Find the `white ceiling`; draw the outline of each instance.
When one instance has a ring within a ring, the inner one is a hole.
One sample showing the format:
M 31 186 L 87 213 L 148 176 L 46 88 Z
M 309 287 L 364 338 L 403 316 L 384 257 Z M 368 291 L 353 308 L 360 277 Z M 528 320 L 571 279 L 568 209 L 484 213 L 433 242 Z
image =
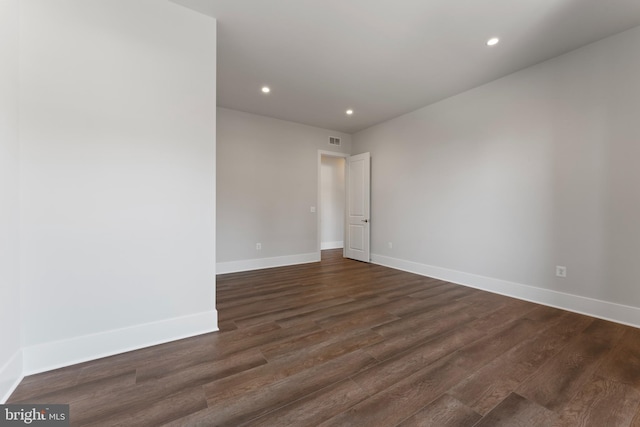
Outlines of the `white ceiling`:
M 287 0 L 172 0 L 218 19 L 218 106 L 350 133 L 357 131 L 485 83 L 618 32 L 640 25 L 640 0 Z M 501 38 L 500 44 L 489 49 L 484 42 L 493 35 Z M 271 87 L 270 95 L 263 95 L 259 89 L 265 84 Z M 349 118 L 345 115 L 346 108 L 353 108 L 356 113 Z

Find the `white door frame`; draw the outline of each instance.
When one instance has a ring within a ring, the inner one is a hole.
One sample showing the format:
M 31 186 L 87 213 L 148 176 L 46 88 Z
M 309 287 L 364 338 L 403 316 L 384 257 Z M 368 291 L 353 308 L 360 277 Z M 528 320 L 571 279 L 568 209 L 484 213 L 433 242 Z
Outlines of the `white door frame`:
M 322 191 L 321 170 L 322 166 L 321 164 L 322 156 L 342 158 L 347 159 L 351 155 L 345 153 L 335 152 L 323 150 L 318 150 L 317 161 L 317 207 L 316 211 L 317 225 L 317 253 L 318 261 L 322 260 L 321 259 L 321 242 L 322 238 L 321 231 L 321 215 L 322 211 L 321 200 Z M 345 163 L 345 169 L 346 167 L 346 161 Z M 343 256 L 344 254 L 344 248 L 343 250 Z

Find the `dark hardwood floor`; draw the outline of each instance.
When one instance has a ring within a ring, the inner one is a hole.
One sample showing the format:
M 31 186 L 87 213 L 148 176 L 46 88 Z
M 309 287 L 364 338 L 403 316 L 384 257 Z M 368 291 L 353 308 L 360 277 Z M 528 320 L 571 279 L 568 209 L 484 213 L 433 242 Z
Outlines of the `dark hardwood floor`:
M 218 276 L 217 295 L 221 331 L 81 364 L 25 378 L 8 403 L 70 403 L 72 425 L 171 426 L 491 426 L 640 426 L 640 330 L 629 327 L 378 266 L 343 259 L 340 251 L 325 251 L 321 263 Z

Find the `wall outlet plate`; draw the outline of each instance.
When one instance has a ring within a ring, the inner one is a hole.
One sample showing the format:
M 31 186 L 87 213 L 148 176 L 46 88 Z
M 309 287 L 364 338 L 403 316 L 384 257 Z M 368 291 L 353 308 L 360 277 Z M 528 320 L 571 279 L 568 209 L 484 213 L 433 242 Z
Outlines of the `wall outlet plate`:
M 556 266 L 556 276 L 559 277 L 563 278 L 567 277 L 567 270 L 566 266 Z

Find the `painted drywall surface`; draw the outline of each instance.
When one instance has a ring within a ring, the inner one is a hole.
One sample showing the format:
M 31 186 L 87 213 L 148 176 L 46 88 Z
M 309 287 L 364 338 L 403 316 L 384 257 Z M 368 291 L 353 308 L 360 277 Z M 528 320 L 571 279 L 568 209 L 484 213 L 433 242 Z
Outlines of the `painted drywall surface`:
M 640 74 L 640 28 L 636 28 L 363 131 L 354 135 L 354 152 L 372 152 L 372 252 L 379 255 L 621 304 L 640 307 L 640 263 L 636 262 L 640 247 L 640 200 L 638 159 L 640 155 L 640 86 L 636 77 Z M 568 278 L 555 277 L 555 265 L 567 266 Z
M 88 2 L 81 0 L 31 0 L 21 2 L 20 49 L 21 84 L 20 111 L 22 222 L 21 235 L 21 270 L 24 332 L 24 345 L 30 348 L 100 334 L 126 330 L 132 347 L 131 328 L 214 311 L 215 285 L 215 125 L 216 27 L 213 19 L 164 0 L 101 0 Z M 50 363 L 62 363 L 67 354 Z M 138 336 L 141 346 L 147 337 Z
M 18 33 L 19 11 L 18 0 L 8 0 L 0 2 L 0 183 L 0 403 L 21 375 L 20 352 L 20 326 L 19 299 L 20 295 L 19 280 L 19 153 L 18 130 Z
M 217 163 L 217 262 L 225 262 L 315 253 L 318 247 L 317 213 L 310 212 L 310 207 L 317 205 L 318 179 L 317 162 L 319 150 L 349 153 L 351 147 L 349 135 L 327 130 L 227 109 L 218 108 Z M 328 144 L 328 136 L 342 137 L 342 146 L 336 147 Z M 256 251 L 256 243 L 261 243 L 262 249 Z
M 345 181 L 345 158 L 326 156 L 322 155 L 321 160 L 321 242 L 322 246 L 341 247 L 337 245 L 337 242 L 343 242 L 344 237 Z

